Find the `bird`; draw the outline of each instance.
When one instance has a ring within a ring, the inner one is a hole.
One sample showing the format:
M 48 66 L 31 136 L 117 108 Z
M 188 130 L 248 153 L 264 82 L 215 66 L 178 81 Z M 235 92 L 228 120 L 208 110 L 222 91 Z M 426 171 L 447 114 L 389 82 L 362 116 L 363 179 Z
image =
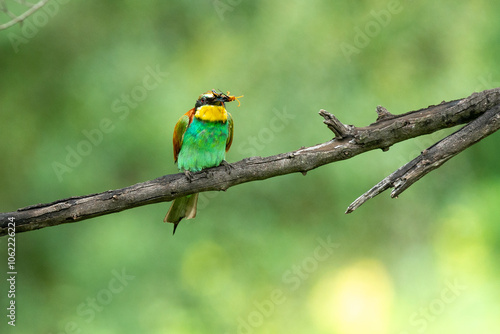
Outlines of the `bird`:
M 233 116 L 225 109 L 225 103 L 234 101 L 241 97 L 231 96 L 229 92 L 225 94 L 213 89 L 199 96 L 194 107 L 183 115 L 175 125 L 173 135 L 173 146 L 174 160 L 179 170 L 185 174 L 190 182 L 192 178 L 192 173 L 197 172 L 203 169 L 223 165 L 230 166 L 225 160 L 225 153 L 230 149 L 233 138 Z M 173 235 L 179 223 L 183 218 L 190 219 L 195 218 L 197 211 L 198 192 L 187 196 L 174 199 L 163 221 L 174 224 Z

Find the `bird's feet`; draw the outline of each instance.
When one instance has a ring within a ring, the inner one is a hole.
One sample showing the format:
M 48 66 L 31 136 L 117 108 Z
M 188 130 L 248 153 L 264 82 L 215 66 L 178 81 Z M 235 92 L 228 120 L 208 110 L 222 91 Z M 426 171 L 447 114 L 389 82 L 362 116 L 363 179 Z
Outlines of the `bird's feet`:
M 189 182 L 192 182 L 193 178 L 193 173 L 187 170 L 184 170 L 184 173 L 186 177 Z
M 221 165 L 224 166 L 225 169 L 228 174 L 230 174 L 232 169 L 234 169 L 234 168 L 231 164 L 224 160 L 222 160 Z

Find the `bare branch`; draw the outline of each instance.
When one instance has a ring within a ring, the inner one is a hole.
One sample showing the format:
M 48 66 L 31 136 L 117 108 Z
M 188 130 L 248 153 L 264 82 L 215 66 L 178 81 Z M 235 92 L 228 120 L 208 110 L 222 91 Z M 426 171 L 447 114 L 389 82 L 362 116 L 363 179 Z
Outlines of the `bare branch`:
M 378 107 L 378 121 L 366 127 L 357 127 L 342 124 L 337 118 L 323 110 L 320 113 L 337 137 L 324 143 L 290 152 L 267 157 L 251 157 L 232 164 L 232 168 L 229 174 L 225 166 L 207 169 L 194 174 L 190 183 L 182 173 L 165 176 L 124 188 L 91 195 L 67 198 L 46 204 L 40 204 L 19 209 L 13 212 L 0 213 L 0 237 L 8 233 L 8 217 L 14 217 L 16 224 L 16 233 L 67 223 L 71 223 L 144 205 L 172 200 L 190 194 L 206 191 L 220 191 L 239 184 L 297 172 L 303 173 L 323 165 L 350 158 L 359 154 L 378 148 L 386 150 L 395 143 L 443 129 L 471 122 L 466 127 L 427 150 L 420 164 L 408 164 L 402 167 L 398 178 L 383 181 L 367 193 L 369 198 L 392 186 L 396 186 L 395 192 L 399 193 L 431 170 L 437 167 L 457 153 L 498 129 L 500 101 L 500 88 L 473 94 L 468 98 L 442 103 L 438 105 L 400 115 L 392 115 Z
M 334 115 L 330 113 L 325 110 L 321 109 L 319 113 L 325 120 L 324 119 L 324 124 L 326 124 L 331 131 L 335 133 L 335 138 L 340 139 L 351 137 L 354 135 L 353 131 L 353 126 L 347 126 L 340 122 Z
M 20 15 L 16 15 L 11 12 L 7 7 L 4 1 L 0 1 L 1 10 L 11 17 L 11 19 L 9 22 L 0 25 L 0 30 L 4 30 L 18 23 L 22 23 L 24 20 L 46 4 L 49 0 L 41 0 L 34 4 L 28 3 L 24 1 L 21 1 L 22 4 L 28 6 L 28 8 L 25 12 Z
M 367 200 L 376 196 L 389 188 L 395 188 L 391 193 L 392 198 L 399 196 L 402 192 L 428 173 L 436 169 L 453 157 L 477 142 L 496 131 L 500 128 L 500 106 L 497 105 L 473 121 L 454 133 L 448 136 L 424 151 L 416 158 L 403 166 L 387 177 L 353 202 L 345 212 L 350 213 L 366 202 Z

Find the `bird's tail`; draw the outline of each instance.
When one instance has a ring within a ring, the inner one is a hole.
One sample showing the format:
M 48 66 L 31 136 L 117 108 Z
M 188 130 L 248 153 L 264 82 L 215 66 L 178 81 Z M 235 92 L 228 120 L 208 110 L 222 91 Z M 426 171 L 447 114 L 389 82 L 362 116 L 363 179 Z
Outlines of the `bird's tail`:
M 170 208 L 163 221 L 165 222 L 174 223 L 174 228 L 173 233 L 174 235 L 178 224 L 183 218 L 190 219 L 195 218 L 197 211 L 198 192 L 197 193 L 183 197 L 174 199 Z

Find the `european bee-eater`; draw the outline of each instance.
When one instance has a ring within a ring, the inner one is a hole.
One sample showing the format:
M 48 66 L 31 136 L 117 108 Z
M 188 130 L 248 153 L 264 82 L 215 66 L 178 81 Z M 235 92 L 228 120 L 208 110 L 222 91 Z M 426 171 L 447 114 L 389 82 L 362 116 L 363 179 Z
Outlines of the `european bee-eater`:
M 230 148 L 233 137 L 233 120 L 231 114 L 225 110 L 225 102 L 236 101 L 237 97 L 212 90 L 199 96 L 194 108 L 185 113 L 178 121 L 175 126 L 173 136 L 173 145 L 174 159 L 180 171 L 184 172 L 187 178 L 191 180 L 191 172 L 198 172 L 205 168 L 220 166 L 225 160 L 225 154 Z M 198 193 L 175 199 L 165 217 L 163 222 L 169 222 L 174 224 L 173 234 L 182 218 L 190 219 L 196 217 Z

